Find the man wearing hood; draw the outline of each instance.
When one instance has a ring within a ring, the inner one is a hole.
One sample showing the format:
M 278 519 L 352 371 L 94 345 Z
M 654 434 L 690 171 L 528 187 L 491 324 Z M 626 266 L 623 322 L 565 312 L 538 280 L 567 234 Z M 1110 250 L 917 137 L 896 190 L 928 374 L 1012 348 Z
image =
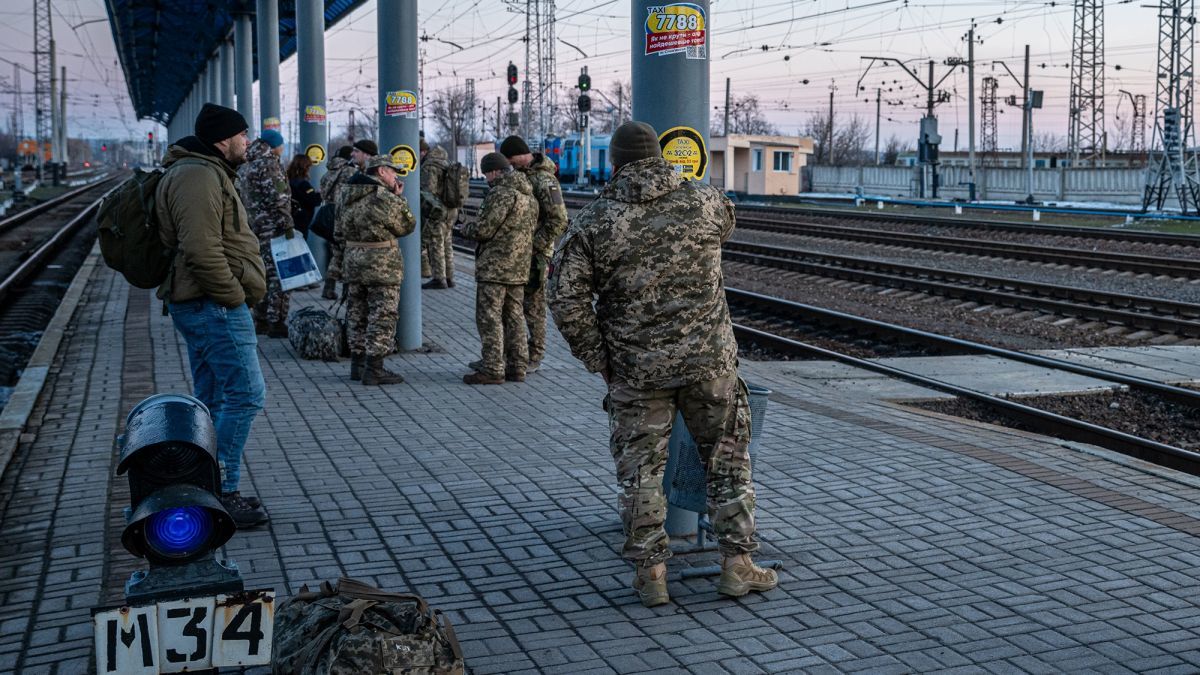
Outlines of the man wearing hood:
M 352 175 L 338 190 L 335 241 L 343 246 L 342 277 L 348 297 L 347 318 L 351 356 L 351 380 L 361 380 L 364 386 L 403 383 L 403 377 L 384 368 L 384 358 L 394 350 L 400 290 L 405 268 L 396 238 L 408 235 L 415 229 L 416 220 L 403 195 L 403 184 L 396 172 L 397 167 L 389 156 L 378 155 L 365 160 L 364 172 Z
M 322 200 L 332 208 L 336 208 L 338 188 L 359 170 L 359 166 L 351 161 L 351 156 L 354 148 L 350 146 L 342 146 L 330 162 L 326 174 L 321 178 L 319 190 Z M 328 244 L 330 253 L 322 295 L 323 299 L 336 299 L 336 284 L 340 276 L 341 259 L 343 254 L 341 247 L 331 240 Z
M 662 488 L 670 433 L 677 412 L 682 414 L 706 469 L 708 510 L 724 558 L 718 592 L 732 597 L 776 587 L 777 573 L 754 564 L 749 555 L 758 549 L 754 517 L 755 500 L 749 456 L 750 418 L 747 387 L 737 375 L 737 347 L 723 290 L 721 247 L 734 230 L 734 205 L 718 190 L 701 182 L 683 180 L 662 157 L 656 130 L 643 122 L 626 122 L 613 133 L 609 147 L 615 174 L 596 200 L 579 212 L 561 243 L 548 282 L 549 303 L 557 325 L 577 358 L 607 382 L 611 450 L 620 487 L 619 505 L 626 537 L 622 554 L 637 566 L 633 587 L 646 607 L 669 603 L 665 562 L 671 555 L 664 523 L 667 507 Z
M 430 281 L 421 286 L 426 289 L 442 289 L 454 286 L 453 275 L 453 250 L 451 229 L 459 210 L 446 208 L 442 202 L 445 177 L 449 164 L 448 156 L 445 150 L 439 146 L 430 147 L 422 137 L 420 141 L 421 163 L 421 190 L 431 198 L 432 212 L 442 214 L 427 221 L 423 220 L 421 235 L 423 248 L 426 252 L 424 260 L 428 260 Z
M 265 402 L 265 386 L 258 358 L 254 324 L 249 307 L 259 302 L 266 294 L 266 272 L 256 239 L 234 184 L 235 168 L 245 160 L 247 123 L 237 111 L 206 103 L 195 120 L 195 133 L 171 146 L 163 163 L 166 172 L 157 188 L 155 206 L 163 245 L 177 252 L 172 271 L 156 295 L 166 302 L 175 328 L 185 339 L 196 398 L 207 404 L 215 426 L 221 481 L 221 501 L 238 527 L 250 527 L 268 521 L 257 497 L 243 497 L 239 490 L 241 459 L 253 420 Z
M 272 338 L 286 338 L 288 334 L 287 324 L 289 301 L 288 293 L 282 290 L 271 248 L 271 240 L 280 236 L 295 237 L 291 209 L 291 193 L 289 183 L 280 162 L 284 140 L 279 131 L 268 129 L 246 149 L 246 162 L 238 168 L 237 189 L 248 214 L 252 231 L 257 235 L 267 276 L 267 296 L 254 310 L 256 329 Z
M 529 181 L 539 205 L 537 228 L 534 233 L 530 277 L 525 287 L 523 303 L 525 320 L 529 335 L 528 341 L 529 361 L 526 372 L 534 372 L 539 368 L 545 353 L 546 317 L 545 279 L 556 241 L 567 230 L 568 218 L 560 184 L 556 176 L 557 167 L 554 162 L 541 153 L 533 154 L 521 136 L 512 135 L 501 143 L 500 152 L 507 157 L 514 168 L 524 174 Z
M 480 168 L 490 186 L 481 206 L 478 218 L 464 228 L 463 235 L 478 242 L 475 266 L 476 288 L 476 319 L 482 345 L 480 364 L 463 379 L 466 384 L 502 384 L 506 381 L 524 381 L 528 355 L 522 311 L 523 290 L 529 274 L 533 234 L 537 224 L 537 203 L 528 180 L 521 173 L 513 171 L 509 162 L 502 154 L 493 152 L 483 156 Z

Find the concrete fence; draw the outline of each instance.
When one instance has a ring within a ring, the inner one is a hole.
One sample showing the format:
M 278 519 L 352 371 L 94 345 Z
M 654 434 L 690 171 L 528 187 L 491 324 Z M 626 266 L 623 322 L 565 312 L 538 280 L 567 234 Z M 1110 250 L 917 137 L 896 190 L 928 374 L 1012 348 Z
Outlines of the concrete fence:
M 1146 170 L 1121 168 L 1102 169 L 1074 168 L 1034 169 L 1034 197 L 1040 201 L 1085 201 L 1140 205 L 1142 200 Z M 916 198 L 919 193 L 920 169 L 912 167 L 878 166 L 850 167 L 812 166 L 811 170 L 810 191 L 818 193 L 855 193 L 859 188 L 867 194 L 901 198 Z M 1022 200 L 1028 195 L 1026 170 L 1017 168 L 980 168 L 977 172 L 977 198 L 981 200 Z M 950 199 L 967 199 L 969 195 L 967 184 L 969 172 L 963 167 L 944 167 L 939 171 L 940 185 L 938 197 Z

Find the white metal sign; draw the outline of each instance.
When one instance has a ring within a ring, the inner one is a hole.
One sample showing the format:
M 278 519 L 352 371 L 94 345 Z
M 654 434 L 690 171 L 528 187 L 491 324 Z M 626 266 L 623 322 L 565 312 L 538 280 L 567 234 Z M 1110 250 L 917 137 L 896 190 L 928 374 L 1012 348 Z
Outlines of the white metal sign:
M 97 674 L 102 675 L 154 675 L 223 667 L 269 664 L 273 640 L 274 594 L 272 589 L 225 595 L 159 602 L 153 605 L 125 607 L 97 612 L 93 617 Z

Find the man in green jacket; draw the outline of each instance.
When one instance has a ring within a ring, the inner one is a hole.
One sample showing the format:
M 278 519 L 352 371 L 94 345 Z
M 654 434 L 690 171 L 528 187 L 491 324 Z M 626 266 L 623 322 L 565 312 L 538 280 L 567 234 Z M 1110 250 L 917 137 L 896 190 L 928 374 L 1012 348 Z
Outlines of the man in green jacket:
M 537 204 L 528 181 L 521 173 L 514 171 L 501 153 L 490 153 L 481 160 L 481 170 L 491 186 L 481 206 L 478 219 L 464 227 L 463 236 L 479 242 L 475 265 L 477 285 L 476 298 L 476 319 L 482 345 L 482 358 L 474 372 L 463 377 L 466 384 L 502 384 L 506 381 L 524 381 L 528 356 L 522 314 L 523 289 L 528 279 L 534 230 L 537 223 Z
M 195 133 L 171 146 L 163 163 L 166 171 L 157 188 L 155 205 L 163 244 L 177 253 L 171 276 L 158 290 L 158 297 L 166 302 L 175 327 L 185 339 L 196 397 L 210 408 L 217 436 L 217 456 L 221 471 L 221 501 L 239 528 L 250 527 L 266 522 L 268 518 L 257 497 L 243 497 L 239 490 L 241 459 L 253 420 L 265 404 L 265 385 L 257 354 L 257 342 L 250 308 L 266 295 L 266 273 L 257 237 L 251 230 L 245 210 L 235 187 L 236 167 L 245 160 L 247 124 L 239 112 L 207 102 L 195 120 Z

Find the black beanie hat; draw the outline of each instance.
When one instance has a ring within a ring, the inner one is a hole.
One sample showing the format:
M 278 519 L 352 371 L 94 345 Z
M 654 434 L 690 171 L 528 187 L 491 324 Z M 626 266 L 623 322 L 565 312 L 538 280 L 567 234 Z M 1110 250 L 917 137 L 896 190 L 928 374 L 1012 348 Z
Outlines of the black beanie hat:
M 502 141 L 499 150 L 501 154 L 508 158 L 525 154 L 531 154 L 531 150 L 526 143 L 520 136 L 510 135 Z
M 419 141 L 419 150 L 422 152 L 426 152 L 430 150 L 430 147 L 424 138 L 425 137 L 421 137 Z
M 661 150 L 658 140 L 658 136 L 653 127 L 646 123 L 635 121 L 629 121 L 620 125 L 610 138 L 610 154 L 612 163 L 615 169 L 635 161 L 651 157 L 661 156 Z
M 348 145 L 340 147 L 336 154 L 336 158 L 346 159 L 350 159 L 353 148 Z
M 360 139 L 353 144 L 353 147 L 371 156 L 374 156 L 379 154 L 378 146 L 374 141 L 367 139 Z
M 205 103 L 196 118 L 194 125 L 194 135 L 208 145 L 212 145 L 237 135 L 249 128 L 245 119 L 238 111 L 212 103 Z
M 499 169 L 509 169 L 511 165 L 506 157 L 502 153 L 493 152 L 485 155 L 481 160 L 480 168 L 482 173 L 486 174 L 491 171 Z

